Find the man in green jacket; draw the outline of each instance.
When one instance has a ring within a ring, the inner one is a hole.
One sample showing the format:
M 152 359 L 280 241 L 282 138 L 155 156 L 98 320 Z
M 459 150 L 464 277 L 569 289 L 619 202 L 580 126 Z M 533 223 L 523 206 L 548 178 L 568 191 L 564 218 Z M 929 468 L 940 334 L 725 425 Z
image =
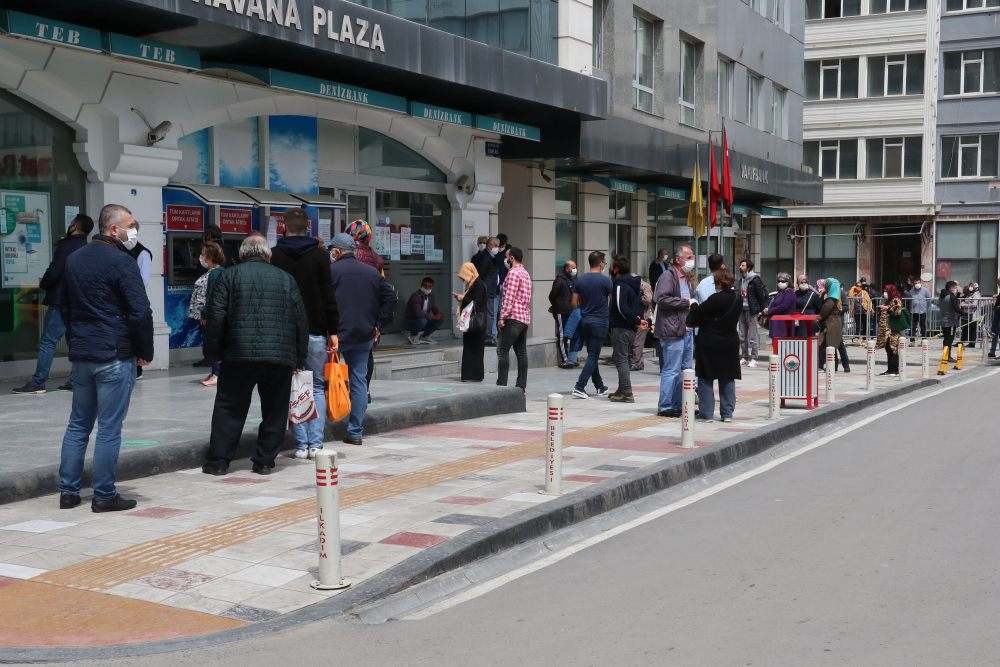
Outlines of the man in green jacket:
M 308 352 L 308 320 L 299 289 L 291 275 L 269 264 L 271 249 L 263 236 L 245 238 L 240 248 L 240 264 L 221 273 L 202 315 L 205 320 L 205 350 L 208 358 L 222 363 L 213 415 L 210 445 L 202 472 L 214 475 L 224 475 L 237 451 L 255 386 L 260 396 L 262 418 L 258 432 L 257 450 L 251 458 L 254 474 L 269 475 L 286 433 L 292 374 L 303 368 Z

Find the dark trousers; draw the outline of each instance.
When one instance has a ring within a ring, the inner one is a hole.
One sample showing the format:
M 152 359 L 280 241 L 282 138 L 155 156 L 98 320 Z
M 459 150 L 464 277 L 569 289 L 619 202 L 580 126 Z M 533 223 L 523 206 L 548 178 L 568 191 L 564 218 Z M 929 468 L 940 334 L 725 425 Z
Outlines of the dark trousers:
M 564 328 L 566 319 L 568 315 L 557 313 L 553 313 L 555 324 L 555 333 L 557 340 L 557 347 L 560 363 L 564 364 L 568 364 L 569 346 L 571 341 L 564 336 Z
M 893 374 L 899 374 L 899 355 L 888 348 L 888 342 L 886 346 L 888 373 Z
M 507 319 L 498 334 L 497 339 L 498 375 L 497 386 L 507 386 L 509 369 L 509 350 L 513 346 L 518 364 L 516 386 L 522 389 L 526 388 L 528 369 L 528 361 L 526 349 L 527 325 L 517 320 Z
M 251 402 L 255 385 L 260 398 L 262 418 L 258 431 L 256 453 L 250 458 L 253 462 L 273 467 L 275 458 L 279 452 L 287 429 L 289 399 L 291 380 L 294 370 L 290 367 L 269 363 L 247 362 L 225 362 L 226 372 L 219 375 L 212 422 L 210 445 L 206 458 L 209 464 L 225 471 L 236 454 Z
M 911 319 L 910 336 L 912 341 L 919 331 L 920 338 L 927 338 L 927 313 L 911 313 Z
M 588 356 L 574 389 L 582 391 L 586 388 L 588 381 L 592 379 L 596 390 L 606 388 L 599 370 L 599 358 L 609 327 L 605 324 L 588 323 L 586 324 L 581 321 L 579 325 L 587 342 Z
M 942 326 L 943 340 L 943 347 L 949 348 L 949 357 L 954 357 L 954 350 L 952 349 L 954 340 L 955 327 Z

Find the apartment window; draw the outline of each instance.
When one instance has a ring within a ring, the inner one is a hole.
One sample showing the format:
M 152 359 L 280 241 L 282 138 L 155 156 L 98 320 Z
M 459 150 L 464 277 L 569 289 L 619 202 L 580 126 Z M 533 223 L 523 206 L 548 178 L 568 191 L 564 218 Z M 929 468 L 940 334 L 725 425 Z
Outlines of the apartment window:
M 858 98 L 858 86 L 859 58 L 850 59 L 830 59 L 818 61 L 807 61 L 804 68 L 805 80 L 805 100 L 848 99 Z
M 760 11 L 761 0 L 749 0 L 749 4 L 750 8 L 759 13 Z
M 924 54 L 910 54 L 908 55 L 876 56 L 868 56 L 868 97 L 874 97 L 923 94 L 924 65 Z
M 884 178 L 921 177 L 922 137 L 895 137 L 891 138 L 866 139 L 866 177 L 871 179 Z
M 653 109 L 653 97 L 654 65 L 653 60 L 654 44 L 653 23 L 635 15 L 634 20 L 635 61 L 635 76 L 633 84 L 636 91 L 636 99 L 635 104 L 637 109 L 651 113 Z
M 696 73 L 696 61 L 697 53 L 695 45 L 685 40 L 681 40 L 681 62 L 682 60 L 680 87 L 680 121 L 686 125 L 695 125 Z
M 606 4 L 606 0 L 594 0 L 592 16 L 593 20 L 592 37 L 593 66 L 597 69 L 603 69 L 603 42 L 604 36 L 603 23 Z
M 786 138 L 784 118 L 784 111 L 786 95 L 786 90 L 773 85 L 772 90 L 772 107 L 773 135 L 783 138 Z
M 982 222 L 938 223 L 935 232 L 937 263 L 935 290 L 941 290 L 948 280 L 954 280 L 964 285 L 975 281 L 984 286 L 992 286 L 997 278 L 997 234 L 998 230 L 996 220 Z M 949 275 L 940 275 L 947 271 Z
M 785 24 L 785 0 L 771 0 L 769 11 L 769 18 L 777 26 L 784 28 Z
M 926 9 L 926 0 L 870 0 L 870 14 L 880 14 L 922 10 Z
M 839 140 L 809 141 L 803 142 L 803 164 L 812 167 L 814 173 L 825 179 L 857 179 L 857 164 L 858 140 L 854 139 Z
M 733 80 L 733 63 L 720 59 L 718 62 L 718 112 L 720 116 L 732 118 Z
M 998 134 L 992 134 L 952 136 L 945 136 L 941 137 L 942 149 L 942 178 L 973 178 L 996 177 L 998 173 L 997 169 L 998 155 Z
M 971 51 L 944 53 L 944 95 L 991 93 L 1000 92 L 1000 49 L 988 49 Z
M 746 80 L 747 85 L 746 89 L 747 105 L 747 122 L 752 127 L 760 129 L 759 118 L 760 93 L 763 79 L 748 72 Z
M 861 0 L 806 0 L 806 20 L 826 19 L 850 16 L 859 16 L 861 13 Z
M 960 11 L 987 8 L 993 8 L 1000 7 L 1000 0 L 984 0 L 969 0 L 947 0 L 946 7 L 946 11 Z
M 806 273 L 811 276 L 822 277 L 833 277 L 839 280 L 842 285 L 851 285 L 857 278 L 857 245 L 853 235 L 855 224 L 841 225 L 823 225 L 807 224 Z

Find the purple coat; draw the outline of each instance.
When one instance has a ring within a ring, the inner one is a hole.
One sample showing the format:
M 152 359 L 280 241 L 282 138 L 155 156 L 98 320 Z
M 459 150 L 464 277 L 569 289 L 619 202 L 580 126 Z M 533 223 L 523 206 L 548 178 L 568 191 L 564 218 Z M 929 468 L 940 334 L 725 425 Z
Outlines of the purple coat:
M 795 296 L 795 290 L 790 287 L 777 293 L 768 306 L 768 316 L 792 314 L 795 310 L 796 297 Z M 786 322 L 772 320 L 769 324 L 769 333 L 772 338 L 787 335 Z

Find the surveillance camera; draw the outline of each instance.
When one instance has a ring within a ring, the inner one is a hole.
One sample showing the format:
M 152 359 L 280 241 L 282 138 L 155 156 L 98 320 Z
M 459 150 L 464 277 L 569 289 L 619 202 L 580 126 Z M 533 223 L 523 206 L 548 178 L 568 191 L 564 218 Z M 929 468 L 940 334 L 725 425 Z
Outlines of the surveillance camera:
M 151 146 L 165 138 L 167 134 L 172 128 L 172 123 L 168 121 L 163 121 L 154 128 L 153 127 L 147 135 L 148 142 L 147 146 Z
M 461 175 L 456 181 L 456 186 L 457 190 L 461 192 L 465 192 L 471 195 L 472 188 L 469 182 L 470 180 L 468 175 Z

